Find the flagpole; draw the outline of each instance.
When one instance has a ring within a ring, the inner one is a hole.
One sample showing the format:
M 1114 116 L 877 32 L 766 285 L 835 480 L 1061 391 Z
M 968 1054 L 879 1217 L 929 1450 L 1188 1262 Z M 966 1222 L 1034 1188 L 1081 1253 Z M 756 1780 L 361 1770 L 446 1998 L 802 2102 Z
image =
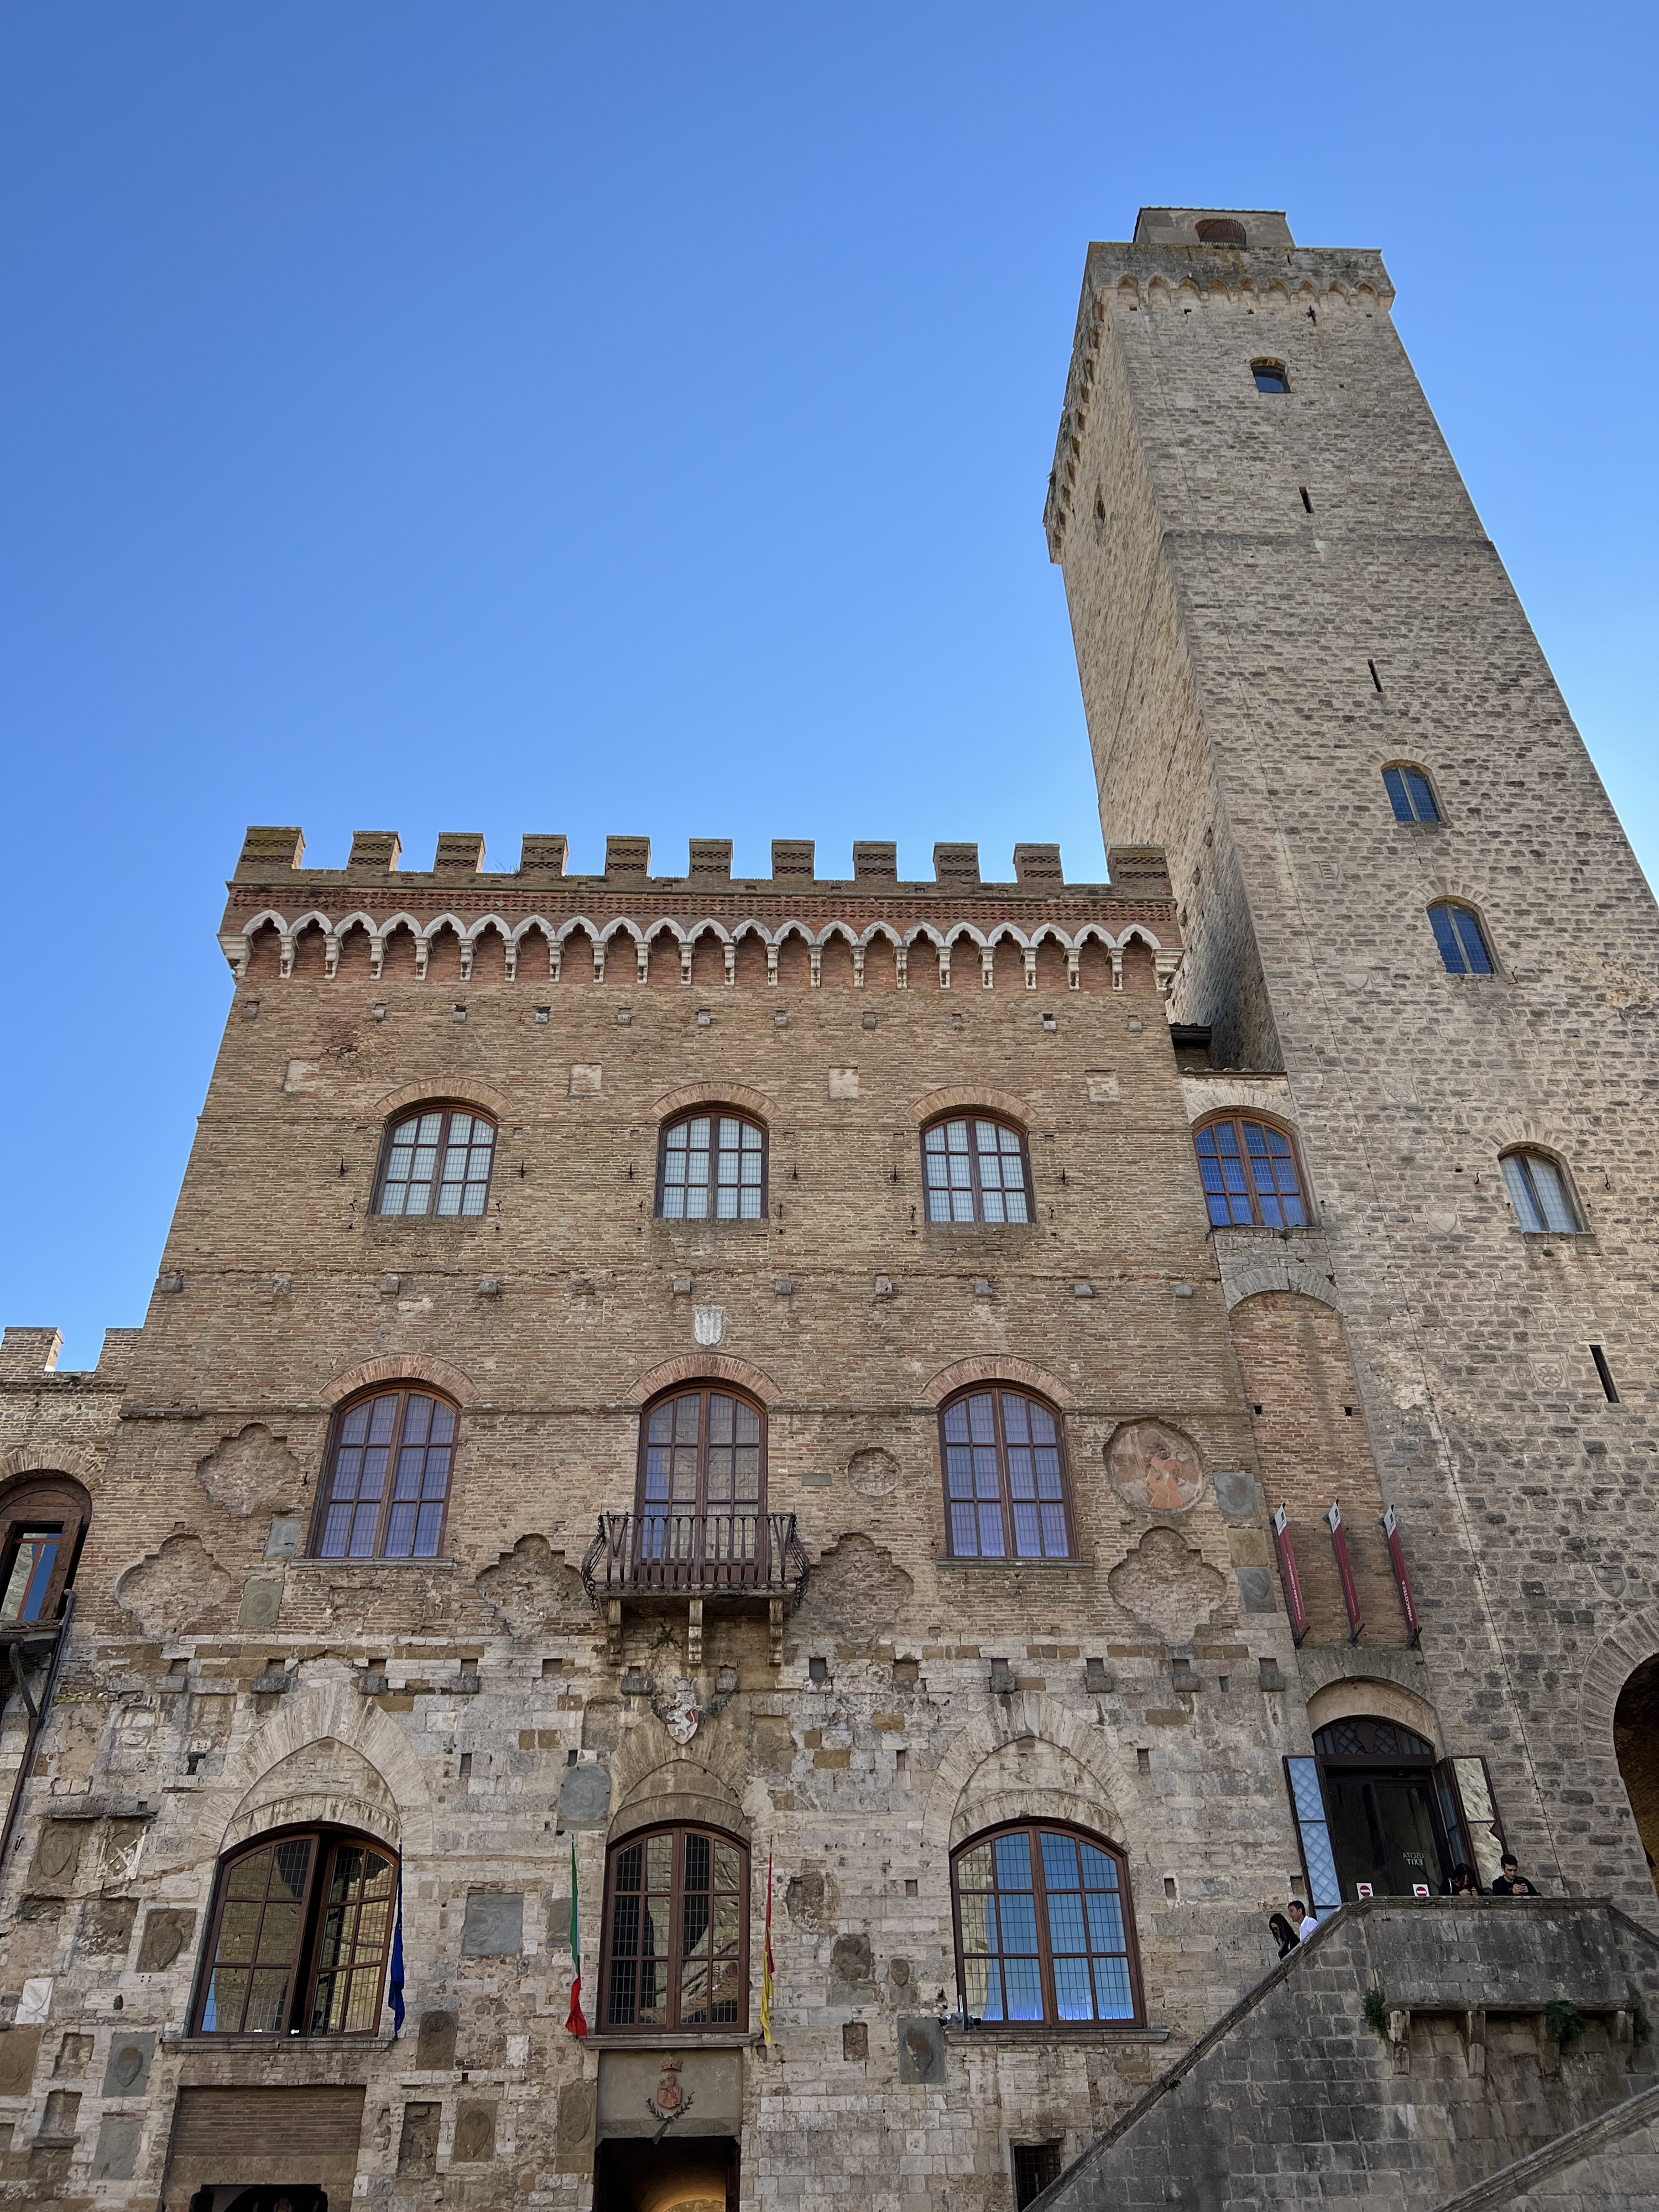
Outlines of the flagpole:
M 760 2014 L 764 2047 L 769 2051 L 773 2046 L 771 2023 L 771 2004 L 774 1980 L 774 1964 L 771 1937 L 773 1904 L 773 1854 L 769 1850 L 766 1900 L 764 1919 L 764 1944 Z

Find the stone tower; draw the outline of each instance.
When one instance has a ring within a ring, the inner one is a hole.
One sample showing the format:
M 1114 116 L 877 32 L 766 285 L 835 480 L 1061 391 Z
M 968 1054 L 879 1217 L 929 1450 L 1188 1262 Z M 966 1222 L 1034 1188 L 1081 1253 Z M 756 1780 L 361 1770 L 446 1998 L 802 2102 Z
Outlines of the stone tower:
M 1310 1188 L 1308 1227 L 1219 1227 L 1214 1240 L 1248 1382 L 1253 1359 L 1243 1302 L 1339 1314 L 1383 1495 L 1406 1525 L 1423 1626 L 1419 1694 L 1491 1766 L 1508 1827 L 1554 1884 L 1654 1906 L 1637 1825 L 1659 1856 L 1635 1760 L 1614 1761 L 1614 1704 L 1659 1644 L 1653 1570 L 1656 1048 L 1656 906 L 1493 545 L 1485 533 L 1390 319 L 1393 286 L 1376 251 L 1297 247 L 1280 213 L 1143 210 L 1132 243 L 1091 246 L 1046 520 L 1051 556 L 1064 571 L 1107 839 L 1166 848 L 1188 952 L 1172 994 L 1194 1118 L 1218 1100 L 1264 1104 L 1294 1133 Z M 1621 1735 L 1643 1732 L 1638 1681 L 1619 1716 Z

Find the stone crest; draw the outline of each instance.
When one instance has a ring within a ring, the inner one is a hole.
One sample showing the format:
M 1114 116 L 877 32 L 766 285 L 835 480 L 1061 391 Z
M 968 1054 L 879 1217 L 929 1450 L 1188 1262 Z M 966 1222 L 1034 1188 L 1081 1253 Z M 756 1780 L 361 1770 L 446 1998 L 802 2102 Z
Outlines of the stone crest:
M 702 1346 L 711 1347 L 718 1345 L 722 1338 L 724 1316 L 723 1309 L 714 1306 L 696 1306 L 693 1310 L 694 1330 L 696 1342 Z
M 680 2080 L 682 2061 L 677 2057 L 670 2057 L 664 2060 L 655 2094 L 647 2098 L 647 2107 L 652 2117 L 660 2123 L 659 2135 L 690 2109 L 695 2100 L 691 2094 L 684 2090 Z
M 690 1743 L 698 1731 L 702 1717 L 696 1684 L 688 1678 L 676 1678 L 672 1698 L 666 1704 L 653 1698 L 653 1708 L 671 1737 L 676 1743 L 683 1746 Z

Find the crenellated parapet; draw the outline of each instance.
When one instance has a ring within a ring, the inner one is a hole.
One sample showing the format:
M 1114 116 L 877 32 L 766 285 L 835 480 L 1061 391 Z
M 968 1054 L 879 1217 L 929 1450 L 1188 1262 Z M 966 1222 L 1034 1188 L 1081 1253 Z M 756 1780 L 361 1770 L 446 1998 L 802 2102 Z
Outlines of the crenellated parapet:
M 442 832 L 430 870 L 403 872 L 397 834 L 357 832 L 343 870 L 305 869 L 299 830 L 255 827 L 247 832 L 220 932 L 220 945 L 238 978 L 262 970 L 283 980 L 309 970 L 331 981 L 356 964 L 371 981 L 398 971 L 427 981 L 442 949 L 444 972 L 460 982 L 588 980 L 642 985 L 666 981 L 823 984 L 827 960 L 857 988 L 867 982 L 873 955 L 891 985 L 1088 988 L 1092 976 L 1121 989 L 1126 957 L 1139 947 L 1161 991 L 1180 964 L 1180 933 L 1163 853 L 1122 848 L 1109 854 L 1109 884 L 1066 884 L 1057 845 L 1017 846 L 1012 882 L 981 881 L 977 845 L 936 844 L 933 880 L 901 880 L 893 842 L 856 843 L 851 878 L 819 878 L 812 841 L 775 840 L 769 878 L 734 878 L 730 840 L 692 840 L 684 876 L 653 876 L 648 838 L 611 836 L 603 875 L 567 876 L 564 836 L 526 836 L 517 871 L 484 873 L 482 836 Z

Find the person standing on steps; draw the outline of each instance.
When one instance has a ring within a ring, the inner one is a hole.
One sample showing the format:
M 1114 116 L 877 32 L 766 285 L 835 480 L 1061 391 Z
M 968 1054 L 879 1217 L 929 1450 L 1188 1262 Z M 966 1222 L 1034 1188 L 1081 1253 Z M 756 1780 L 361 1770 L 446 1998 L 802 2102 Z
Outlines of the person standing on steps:
M 1298 1948 L 1299 1939 L 1295 1930 L 1283 1914 L 1275 1911 L 1270 1916 L 1268 1923 L 1269 1932 L 1278 1946 L 1278 1956 L 1281 1961 Z
M 1298 1942 L 1306 1942 L 1320 1924 L 1317 1917 L 1310 1912 L 1301 1900 L 1292 1899 L 1287 1907 L 1288 1918 L 1297 1932 Z

